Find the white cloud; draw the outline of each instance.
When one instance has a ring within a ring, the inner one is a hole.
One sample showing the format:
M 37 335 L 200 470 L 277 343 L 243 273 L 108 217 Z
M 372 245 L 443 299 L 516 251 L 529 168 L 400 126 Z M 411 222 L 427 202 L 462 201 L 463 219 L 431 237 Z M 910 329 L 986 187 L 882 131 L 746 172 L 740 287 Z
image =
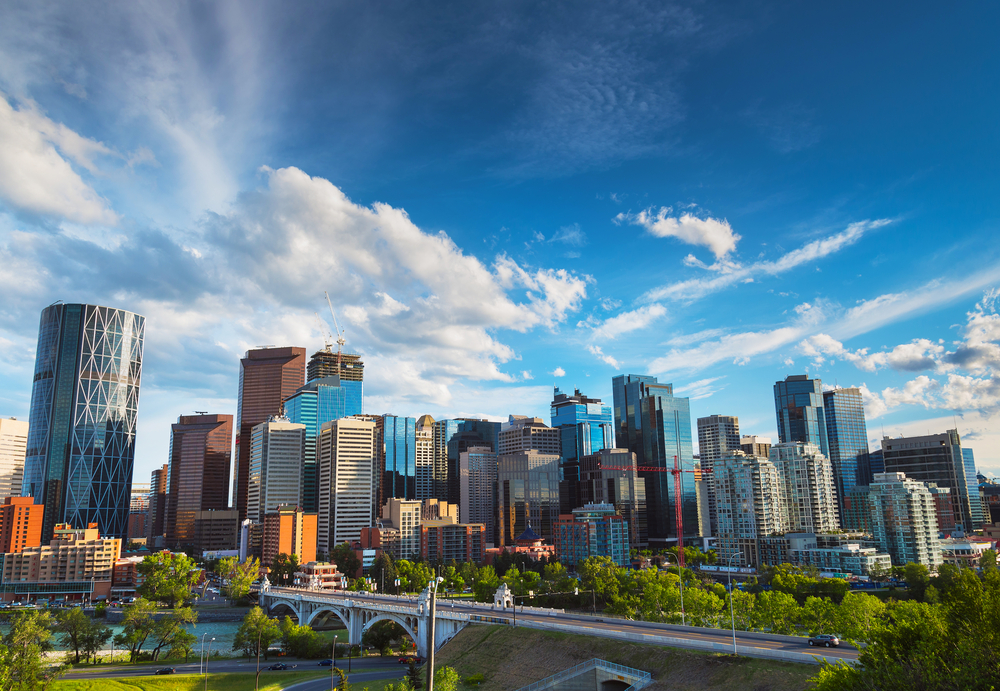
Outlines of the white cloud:
M 659 237 L 674 237 L 688 244 L 707 247 L 715 255 L 716 259 L 722 259 L 734 251 L 741 236 L 734 232 L 728 221 L 711 218 L 700 218 L 690 213 L 685 213 L 678 217 L 669 216 L 672 211 L 671 207 L 662 207 L 654 214 L 650 208 L 636 214 L 626 213 L 619 213 L 614 220 L 618 223 L 626 222 L 644 227 L 650 234 Z
M 666 308 L 659 304 L 650 304 L 631 311 L 625 312 L 605 320 L 593 328 L 593 338 L 612 340 L 634 331 L 646 328 L 652 323 L 664 316 L 667 312 Z
M 616 369 L 620 369 L 621 365 L 619 361 L 609 355 L 604 354 L 601 348 L 595 345 L 589 345 L 588 350 L 600 360 Z
M 67 158 L 92 173 L 96 173 L 95 157 L 113 153 L 99 142 L 82 137 L 68 128 L 49 119 L 30 100 L 15 110 L 0 91 L 0 197 L 15 209 L 85 224 L 116 224 L 117 217 L 108 204 L 73 168 Z
M 708 266 L 696 261 L 702 268 L 711 269 L 715 275 L 686 280 L 655 288 L 647 292 L 641 299 L 648 302 L 668 300 L 693 300 L 740 283 L 751 281 L 762 275 L 775 276 L 834 253 L 856 242 L 868 231 L 888 224 L 890 220 L 880 219 L 873 221 L 864 221 L 852 224 L 841 233 L 811 242 L 772 261 L 762 260 L 745 265 L 734 262 L 721 262 Z M 696 264 L 687 259 L 689 265 Z
M 570 225 L 561 227 L 547 242 L 560 242 L 571 246 L 580 247 L 585 246 L 588 241 L 578 222 Z
M 869 354 L 869 348 L 852 351 L 844 347 L 842 343 L 826 333 L 820 333 L 811 336 L 801 342 L 798 347 L 802 353 L 812 359 L 814 365 L 818 367 L 825 363 L 825 357 L 831 357 L 850 362 L 863 371 L 874 372 L 878 369 L 887 367 L 900 371 L 912 371 L 933 370 L 941 367 L 940 360 L 945 351 L 944 346 L 926 339 L 916 339 L 909 343 L 895 346 L 892 350 Z
M 713 385 L 725 377 L 717 377 L 707 378 L 688 383 L 681 386 L 675 386 L 674 389 L 675 394 L 683 394 L 694 400 L 704 399 L 711 396 L 723 387 Z
M 521 371 L 521 376 L 523 380 L 531 380 L 534 378 L 531 374 L 530 371 Z
M 552 371 L 548 373 L 555 377 L 564 377 L 566 374 L 565 370 L 561 367 L 557 367 Z

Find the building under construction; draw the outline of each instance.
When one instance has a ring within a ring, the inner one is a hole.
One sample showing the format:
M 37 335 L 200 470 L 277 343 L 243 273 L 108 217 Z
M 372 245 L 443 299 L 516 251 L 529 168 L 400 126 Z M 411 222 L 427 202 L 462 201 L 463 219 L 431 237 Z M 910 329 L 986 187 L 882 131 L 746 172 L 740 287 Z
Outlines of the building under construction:
M 321 350 L 312 355 L 307 366 L 307 381 L 328 377 L 338 376 L 345 381 L 363 381 L 364 364 L 359 354 L 339 353 L 328 350 Z M 341 363 L 338 369 L 338 357 Z

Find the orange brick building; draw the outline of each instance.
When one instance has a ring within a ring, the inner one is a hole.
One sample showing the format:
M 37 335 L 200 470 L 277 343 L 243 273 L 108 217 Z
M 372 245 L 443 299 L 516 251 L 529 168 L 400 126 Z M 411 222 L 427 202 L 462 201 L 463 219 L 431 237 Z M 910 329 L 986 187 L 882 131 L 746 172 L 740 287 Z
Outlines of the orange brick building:
M 41 543 L 42 520 L 44 512 L 44 505 L 34 505 L 32 497 L 6 497 L 0 508 L 0 553 L 16 553 L 30 547 L 39 547 Z
M 314 513 L 306 513 L 300 508 L 289 506 L 281 506 L 274 512 L 265 514 L 263 524 L 261 567 L 269 567 L 277 556 L 282 553 L 297 556 L 300 564 L 313 562 L 316 558 L 318 515 Z

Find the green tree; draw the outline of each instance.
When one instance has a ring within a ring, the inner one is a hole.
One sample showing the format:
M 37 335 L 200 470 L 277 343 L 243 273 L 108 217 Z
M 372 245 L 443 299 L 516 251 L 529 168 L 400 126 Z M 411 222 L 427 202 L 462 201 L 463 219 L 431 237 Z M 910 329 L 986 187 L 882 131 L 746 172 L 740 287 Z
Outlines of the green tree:
M 286 653 L 291 656 L 305 659 L 314 657 L 325 647 L 314 630 L 309 625 L 298 625 L 287 615 L 280 623 L 280 630 L 282 646 Z
M 787 593 L 773 590 L 757 594 L 757 600 L 755 628 L 760 629 L 766 629 L 778 634 L 790 634 L 794 633 L 799 613 L 799 607 L 793 596 Z
M 241 564 L 236 557 L 220 559 L 217 573 L 229 582 L 226 587 L 229 598 L 235 603 L 249 596 L 252 584 L 259 578 L 260 566 L 259 558 L 249 558 Z
M 173 658 L 183 657 L 186 664 L 190 655 L 192 654 L 198 639 L 196 635 L 181 628 L 173 637 L 171 641 L 171 646 L 168 652 L 168 657 Z
M 874 633 L 882 624 L 887 610 L 887 604 L 879 598 L 865 593 L 853 592 L 847 594 L 837 608 L 836 631 L 850 641 L 867 643 L 871 641 Z
M 434 679 L 434 688 L 438 691 L 457 691 L 460 678 L 458 674 L 453 668 L 445 666 L 435 670 Z
M 375 622 L 363 635 L 363 643 L 373 647 L 381 651 L 388 649 L 392 641 L 401 639 L 406 634 L 402 627 L 398 624 L 392 621 L 386 620 Z
M 984 570 L 997 568 L 997 551 L 992 549 L 987 549 L 981 554 L 979 561 L 979 566 Z
M 13 615 L 8 633 L 3 638 L 3 649 L 0 653 L 0 667 L 4 691 L 34 691 L 45 688 L 61 674 L 61 668 L 44 665 L 43 653 L 51 648 L 51 617 L 47 612 L 23 611 Z
M 79 664 L 81 651 L 84 647 L 84 640 L 91 627 L 91 618 L 86 615 L 80 607 L 57 612 L 53 631 L 63 634 L 59 641 L 61 645 L 74 653 L 74 663 Z
M 928 587 L 931 586 L 929 572 L 927 566 L 911 562 L 906 564 L 903 568 L 903 576 L 907 584 L 909 591 L 914 599 L 920 601 L 924 600 Z
M 182 634 L 186 634 L 185 625 L 197 622 L 198 614 L 189 607 L 175 609 L 169 616 L 163 617 L 157 620 L 151 633 L 153 647 L 152 660 L 157 660 L 164 649 L 171 650 L 178 638 L 184 639 Z
M 381 589 L 383 583 L 385 591 L 392 593 L 396 592 L 394 583 L 397 576 L 396 567 L 391 555 L 387 552 L 383 551 L 378 556 L 373 563 L 370 572 L 371 577 L 378 583 Z
M 154 555 L 146 556 L 136 569 L 144 578 L 144 582 L 138 589 L 139 595 L 150 600 L 164 603 L 171 607 L 180 605 L 190 599 L 192 587 L 198 582 L 201 572 L 192 559 L 181 553 L 160 552 Z
M 473 592 L 475 600 L 479 602 L 491 602 L 497 589 L 500 585 L 500 580 L 496 573 L 493 566 L 488 566 L 480 567 L 474 580 Z
M 339 680 L 336 687 L 337 691 L 348 691 L 349 688 L 348 683 L 348 676 L 342 669 L 338 668 L 334 668 L 332 671 L 338 676 Z
M 283 553 L 279 553 L 272 562 L 269 578 L 274 584 L 283 586 L 294 585 L 294 575 L 299 569 L 298 556 L 294 554 L 290 555 Z
M 355 578 L 360 570 L 362 565 L 360 560 L 348 542 L 344 542 L 334 548 L 330 554 L 330 560 L 337 565 L 339 571 L 350 578 Z
M 242 650 L 247 656 L 248 660 L 262 652 L 267 660 L 267 651 L 270 645 L 281 636 L 281 631 L 277 621 L 268 617 L 260 607 L 256 605 L 245 616 L 241 625 L 234 636 L 232 651 Z
M 825 633 L 833 633 L 832 627 L 837 620 L 838 606 L 826 598 L 811 596 L 807 598 L 800 614 L 802 622 L 810 635 Z
M 88 627 L 82 636 L 81 649 L 89 661 L 96 659 L 96 653 L 103 649 L 107 642 L 112 636 L 113 632 L 111 628 L 106 627 L 101 621 L 94 619 L 89 622 Z
M 136 662 L 141 651 L 146 641 L 152 633 L 156 625 L 153 614 L 156 610 L 156 604 L 140 597 L 136 599 L 134 603 L 125 607 L 123 614 L 122 630 L 114 639 L 116 645 L 130 652 L 130 662 Z
M 620 569 L 609 556 L 591 556 L 579 564 L 577 570 L 581 577 L 581 583 L 584 590 L 593 590 L 596 596 L 606 603 L 619 595 L 620 591 L 619 573 Z
M 420 689 L 422 685 L 422 680 L 421 669 L 417 667 L 415 663 L 411 661 L 408 668 L 406 679 L 412 689 Z

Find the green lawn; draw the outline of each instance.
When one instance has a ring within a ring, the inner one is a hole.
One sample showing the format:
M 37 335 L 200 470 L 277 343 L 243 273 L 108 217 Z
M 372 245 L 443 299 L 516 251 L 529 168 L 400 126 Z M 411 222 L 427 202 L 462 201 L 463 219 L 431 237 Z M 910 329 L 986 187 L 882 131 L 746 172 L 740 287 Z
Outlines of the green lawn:
M 118 679 L 74 679 L 57 681 L 52 686 L 52 691 L 199 691 L 204 689 L 204 677 L 200 675 L 170 675 L 156 676 L 125 677 Z M 208 683 L 209 691 L 253 691 L 255 687 L 255 674 L 213 674 L 209 676 Z M 328 676 L 328 672 L 296 672 L 282 673 L 280 679 L 262 673 L 260 691 L 277 691 L 298 682 Z M 371 691 L 382 688 L 376 685 Z

